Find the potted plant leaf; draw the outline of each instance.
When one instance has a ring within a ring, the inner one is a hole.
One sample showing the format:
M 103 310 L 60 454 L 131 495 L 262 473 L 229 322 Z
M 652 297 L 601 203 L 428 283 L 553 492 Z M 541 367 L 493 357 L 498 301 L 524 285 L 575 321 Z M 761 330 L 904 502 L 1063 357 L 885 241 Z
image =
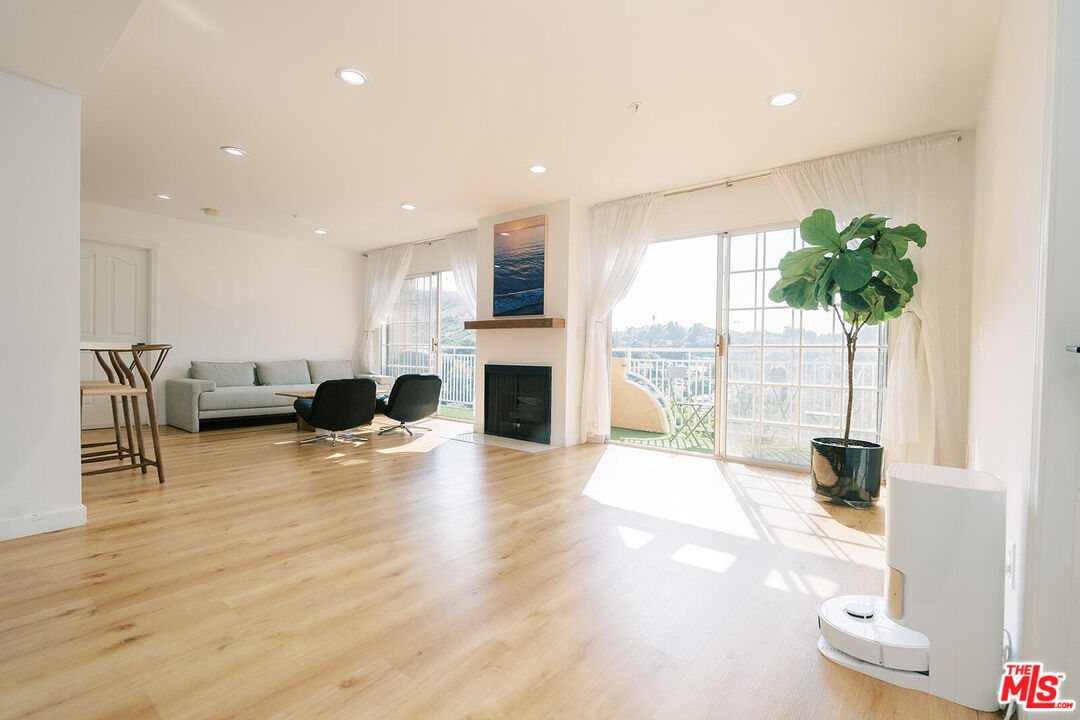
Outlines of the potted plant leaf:
M 854 219 L 842 230 L 837 229 L 834 213 L 826 209 L 817 209 L 800 223 L 800 233 L 807 247 L 790 252 L 779 263 L 780 278 L 768 293 L 770 299 L 796 309 L 811 310 L 823 309 L 835 313 L 844 333 L 846 357 L 847 404 L 842 438 L 813 438 L 811 445 L 811 473 L 813 489 L 821 498 L 858 507 L 872 506 L 880 494 L 883 448 L 880 444 L 850 439 L 854 388 L 854 362 L 859 333 L 865 327 L 881 324 L 899 316 L 912 297 L 918 278 L 908 253 L 910 243 L 925 247 L 926 233 L 916 224 L 888 227 L 887 218 L 870 214 Z

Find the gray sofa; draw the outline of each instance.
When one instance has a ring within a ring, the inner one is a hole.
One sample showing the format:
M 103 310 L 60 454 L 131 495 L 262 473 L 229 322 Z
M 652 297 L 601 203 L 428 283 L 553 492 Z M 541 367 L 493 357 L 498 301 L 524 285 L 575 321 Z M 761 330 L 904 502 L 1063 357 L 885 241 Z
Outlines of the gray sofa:
M 379 394 L 389 393 L 394 378 L 378 375 L 355 374 L 350 361 L 316 361 L 296 360 L 275 362 L 214 362 L 192 361 L 188 378 L 166 380 L 165 387 L 167 424 L 193 433 L 200 432 L 200 421 L 227 418 L 283 415 L 292 414 L 294 398 L 276 395 L 281 392 L 312 391 L 327 380 L 357 377 L 369 377 L 375 380 Z

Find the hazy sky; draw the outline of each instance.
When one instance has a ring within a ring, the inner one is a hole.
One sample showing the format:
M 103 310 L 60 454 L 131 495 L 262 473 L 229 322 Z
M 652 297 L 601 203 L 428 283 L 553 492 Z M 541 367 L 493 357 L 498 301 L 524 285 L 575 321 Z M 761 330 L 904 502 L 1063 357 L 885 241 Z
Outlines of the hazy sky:
M 613 315 L 613 329 L 619 329 L 675 321 L 687 326 L 697 322 L 716 328 L 717 235 L 705 237 L 656 243 L 650 245 L 641 268 L 628 295 L 615 309 Z

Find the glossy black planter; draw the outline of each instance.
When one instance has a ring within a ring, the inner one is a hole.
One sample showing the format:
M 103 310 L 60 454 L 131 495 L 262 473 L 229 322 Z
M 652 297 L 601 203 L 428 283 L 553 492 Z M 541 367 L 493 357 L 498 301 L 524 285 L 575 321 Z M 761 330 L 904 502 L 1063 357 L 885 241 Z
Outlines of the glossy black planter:
M 842 438 L 816 438 L 812 440 L 811 471 L 813 489 L 820 499 L 861 508 L 871 507 L 880 496 L 881 478 L 883 459 L 883 447 L 879 444 L 851 439 L 848 446 L 844 447 Z

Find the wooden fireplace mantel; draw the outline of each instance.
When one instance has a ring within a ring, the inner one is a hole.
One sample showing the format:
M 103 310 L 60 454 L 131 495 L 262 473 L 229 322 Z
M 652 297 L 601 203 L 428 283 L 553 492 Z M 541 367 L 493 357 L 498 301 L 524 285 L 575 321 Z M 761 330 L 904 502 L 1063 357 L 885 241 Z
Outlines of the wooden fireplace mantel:
M 515 317 L 486 320 L 473 320 L 465 321 L 464 325 L 465 329 L 478 330 L 503 329 L 525 329 L 548 328 L 565 328 L 565 318 L 545 317 Z

